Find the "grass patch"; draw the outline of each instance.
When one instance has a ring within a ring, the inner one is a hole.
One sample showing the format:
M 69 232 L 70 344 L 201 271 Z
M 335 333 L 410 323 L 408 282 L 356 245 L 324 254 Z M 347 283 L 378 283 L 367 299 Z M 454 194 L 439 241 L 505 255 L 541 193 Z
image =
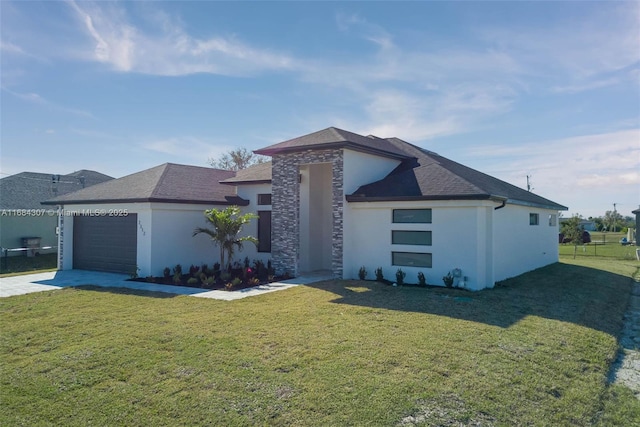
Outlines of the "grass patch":
M 313 425 L 419 425 L 548 426 L 632 425 L 640 420 L 640 404 L 622 388 L 606 387 L 607 372 L 617 350 L 617 339 L 637 264 L 611 261 L 592 266 L 587 260 L 552 265 L 504 282 L 494 290 L 473 293 L 452 289 L 395 288 L 373 282 L 329 281 L 231 302 L 185 297 L 159 298 L 154 294 L 107 291 L 97 288 L 72 288 L 0 299 L 0 386 L 3 392 L 0 425 Z
M 613 233 L 591 232 L 590 231 L 592 242 L 587 244 L 578 246 L 576 252 L 576 258 L 595 257 L 608 258 L 618 260 L 636 260 L 636 252 L 637 247 L 634 245 L 628 245 L 624 246 L 619 243 L 620 239 L 627 235 L 623 233 Z M 573 257 L 574 253 L 574 246 L 570 244 L 559 244 L 559 250 L 560 256 L 564 258 Z
M 4 277 L 18 275 L 17 273 L 31 274 L 36 272 L 56 270 L 57 266 L 57 254 L 53 253 L 54 254 L 43 254 L 32 257 L 22 256 L 0 257 L 0 277 Z

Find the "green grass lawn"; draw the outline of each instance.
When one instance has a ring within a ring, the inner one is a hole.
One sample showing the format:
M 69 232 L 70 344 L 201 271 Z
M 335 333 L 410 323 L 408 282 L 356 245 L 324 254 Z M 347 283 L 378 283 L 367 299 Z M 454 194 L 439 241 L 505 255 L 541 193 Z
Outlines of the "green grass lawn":
M 576 258 L 589 257 L 601 257 L 610 258 L 618 260 L 636 260 L 636 252 L 637 247 L 633 245 L 624 246 L 619 243 L 621 238 L 627 235 L 624 233 L 613 233 L 591 232 L 590 231 L 592 242 L 584 245 L 578 246 L 576 252 Z M 573 257 L 574 253 L 574 246 L 570 244 L 561 244 L 559 247 L 561 257 Z
M 582 258 L 553 265 L 504 282 L 495 289 L 474 293 L 445 289 L 395 288 L 373 282 L 329 281 L 231 302 L 144 292 L 84 287 L 0 299 L 0 425 L 63 426 L 264 425 L 335 426 L 356 425 L 539 426 L 639 425 L 640 404 L 626 387 L 606 387 L 607 374 L 618 347 L 617 340 L 631 287 L 630 277 L 638 274 L 638 262 Z

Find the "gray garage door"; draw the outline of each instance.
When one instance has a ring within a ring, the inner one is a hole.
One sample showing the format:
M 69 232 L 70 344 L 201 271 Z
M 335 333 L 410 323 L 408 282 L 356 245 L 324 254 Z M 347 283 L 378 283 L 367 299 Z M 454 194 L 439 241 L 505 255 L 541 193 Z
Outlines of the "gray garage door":
M 136 270 L 137 258 L 137 214 L 130 214 L 126 216 L 115 217 L 103 216 L 78 216 L 73 218 L 74 223 L 73 230 L 73 268 L 78 269 L 126 273 L 131 273 Z

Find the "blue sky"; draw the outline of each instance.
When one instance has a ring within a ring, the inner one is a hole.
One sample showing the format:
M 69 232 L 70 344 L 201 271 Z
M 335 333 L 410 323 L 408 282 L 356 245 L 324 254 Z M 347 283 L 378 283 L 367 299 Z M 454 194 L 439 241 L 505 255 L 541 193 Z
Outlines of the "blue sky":
M 566 215 L 600 216 L 616 202 L 618 211 L 628 216 L 640 203 L 640 2 L 85 2 L 1 2 L 1 126 L 0 169 L 2 177 L 23 171 L 66 174 L 80 169 L 91 169 L 119 177 L 167 162 L 207 166 L 207 160 L 239 146 L 255 149 L 331 126 L 382 137 L 398 137 L 524 188 L 530 174 L 534 192 L 571 208 Z

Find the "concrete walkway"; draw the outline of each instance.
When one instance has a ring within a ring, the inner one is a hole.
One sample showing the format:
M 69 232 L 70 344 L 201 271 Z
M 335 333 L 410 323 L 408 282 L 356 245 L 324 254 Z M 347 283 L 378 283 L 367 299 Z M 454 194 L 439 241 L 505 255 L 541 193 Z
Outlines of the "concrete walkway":
M 633 288 L 630 303 L 624 318 L 624 325 L 620 339 L 621 348 L 619 352 L 616 360 L 613 364 L 609 380 L 614 383 L 626 386 L 630 388 L 638 399 L 640 399 L 640 282 L 635 282 Z
M 204 298 L 209 298 L 229 301 L 281 290 L 300 285 L 331 279 L 331 275 L 326 272 L 302 276 L 289 280 L 231 292 L 217 290 L 211 291 L 206 289 L 128 281 L 129 275 L 122 274 L 77 270 L 66 270 L 0 278 L 0 297 L 6 297 L 83 285 L 92 285 L 103 287 L 126 288 L 147 291 L 162 292 L 180 295 L 186 295 Z

